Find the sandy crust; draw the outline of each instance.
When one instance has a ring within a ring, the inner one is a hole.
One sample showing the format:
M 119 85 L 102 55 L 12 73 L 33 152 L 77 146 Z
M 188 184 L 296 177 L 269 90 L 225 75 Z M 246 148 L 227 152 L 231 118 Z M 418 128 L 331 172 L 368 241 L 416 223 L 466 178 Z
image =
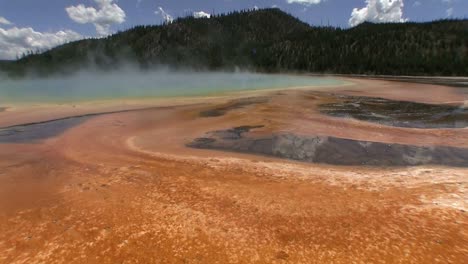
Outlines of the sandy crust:
M 245 125 L 264 125 L 256 133 L 266 135 L 279 131 L 307 135 L 324 135 L 402 144 L 468 147 L 468 129 L 415 129 L 383 126 L 365 122 L 330 117 L 316 112 L 316 106 L 327 100 L 327 95 L 297 91 L 269 91 L 242 97 L 267 96 L 269 100 L 234 108 L 225 108 L 234 98 L 210 99 L 199 105 L 185 105 L 96 116 L 58 135 L 34 144 L 0 144 L 0 263 L 285 263 L 350 263 L 354 262 L 391 263 L 463 263 L 468 255 L 468 215 L 468 169 L 439 166 L 400 167 L 394 168 L 308 164 L 263 156 L 186 148 L 185 144 L 209 131 Z M 391 99 L 438 103 L 460 101 L 460 97 L 451 88 L 425 85 L 398 84 L 394 87 L 385 81 L 353 80 L 357 85 L 333 88 L 334 93 L 377 96 Z M 32 116 L 16 111 L 21 120 L 44 119 L 48 110 Z M 226 110 L 222 115 L 212 117 L 200 116 L 201 112 L 218 108 Z M 3 125 L 14 123 L 14 116 L 8 110 L 9 121 L 2 121 Z M 57 110 L 62 117 L 73 113 Z M 430 91 L 438 96 L 428 96 Z

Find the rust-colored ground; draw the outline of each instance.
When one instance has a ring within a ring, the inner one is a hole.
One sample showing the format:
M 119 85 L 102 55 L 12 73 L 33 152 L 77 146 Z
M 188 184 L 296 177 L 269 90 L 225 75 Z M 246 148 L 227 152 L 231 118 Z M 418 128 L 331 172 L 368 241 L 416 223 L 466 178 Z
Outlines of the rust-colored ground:
M 265 125 L 254 133 L 265 134 L 281 131 L 401 144 L 468 147 L 468 129 L 411 129 L 382 126 L 370 123 L 323 116 L 316 111 L 317 104 L 329 100 L 327 94 L 299 90 L 260 93 L 269 98 L 268 102 L 233 109 L 219 117 L 199 117 L 200 111 L 223 106 L 229 99 L 223 98 L 206 104 L 186 105 L 110 114 L 94 117 L 54 138 L 36 144 L 0 144 L 0 263 L 468 263 L 468 169 L 434 166 L 400 168 L 344 167 L 303 163 L 252 155 L 185 148 L 185 144 L 209 131 L 243 125 Z M 461 102 L 460 96 L 452 88 L 378 81 L 352 80 L 355 85 L 330 89 L 337 93 L 429 102 Z M 15 108 L 2 112 L 4 124 L 14 124 Z M 35 113 L 33 119 L 44 120 L 51 116 Z M 27 110 L 19 113 L 21 120 L 27 120 Z M 70 114 L 58 111 L 53 116 Z

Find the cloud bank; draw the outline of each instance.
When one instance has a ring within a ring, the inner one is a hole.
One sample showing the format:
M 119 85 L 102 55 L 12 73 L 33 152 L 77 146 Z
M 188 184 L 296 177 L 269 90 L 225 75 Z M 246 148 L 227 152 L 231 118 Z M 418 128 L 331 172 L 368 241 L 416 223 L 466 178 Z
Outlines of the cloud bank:
M 1 24 L 6 25 L 11 25 L 12 23 L 8 20 L 5 18 L 0 16 L 0 26 Z
M 85 24 L 92 23 L 95 27 L 97 33 L 101 36 L 105 36 L 111 33 L 110 29 L 112 24 L 120 24 L 124 22 L 126 18 L 126 14 L 118 5 L 114 3 L 114 0 L 94 0 L 98 6 L 98 8 L 91 7 L 87 7 L 82 4 L 75 6 L 70 6 L 65 9 L 71 19 L 76 22 L 81 24 Z
M 84 38 L 80 34 L 70 30 L 59 31 L 54 33 L 44 33 L 35 31 L 34 29 L 29 27 L 23 28 L 14 27 L 9 29 L 0 28 L 0 59 L 14 59 L 21 56 L 31 51 L 43 51 L 68 42 L 78 40 Z
M 362 23 L 366 21 L 379 23 L 384 22 L 405 22 L 406 20 L 403 16 L 404 0 L 366 0 L 366 6 L 360 9 L 356 8 L 353 9 L 349 23 L 350 26 L 355 26 Z

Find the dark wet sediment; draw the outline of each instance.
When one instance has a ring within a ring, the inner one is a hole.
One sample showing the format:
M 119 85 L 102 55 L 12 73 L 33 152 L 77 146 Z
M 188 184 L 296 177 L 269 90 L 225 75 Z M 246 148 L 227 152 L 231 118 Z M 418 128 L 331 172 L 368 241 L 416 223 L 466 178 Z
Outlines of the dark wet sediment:
M 4 128 L 0 128 L 0 143 L 32 143 L 36 142 L 59 135 L 68 129 L 78 125 L 91 117 L 89 116 L 83 116 L 79 117 L 66 118 L 44 122 L 22 125 L 15 126 Z
M 270 136 L 256 137 L 245 135 L 248 131 L 236 132 L 238 128 L 209 132 L 206 137 L 197 139 L 187 145 L 193 148 L 223 150 L 255 154 L 259 154 L 307 162 L 339 165 L 396 166 L 411 166 L 432 164 L 462 167 L 468 167 L 468 149 L 460 148 L 437 146 L 424 147 L 418 146 L 352 140 L 333 137 L 315 136 L 306 136 L 291 134 L 274 134 Z
M 462 106 L 429 104 L 403 101 L 387 100 L 389 99 L 366 97 L 344 96 L 337 96 L 337 102 L 319 105 L 319 110 L 323 113 L 331 116 L 345 118 L 352 118 L 364 121 L 373 122 L 389 126 L 429 129 L 438 128 L 463 128 L 468 127 L 468 109 Z
M 237 109 L 256 104 L 264 103 L 268 102 L 269 99 L 266 97 L 251 97 L 247 98 L 244 98 L 233 100 L 224 105 L 211 109 L 203 111 L 200 112 L 200 116 L 203 117 L 216 117 L 225 115 L 229 111 Z
M 160 109 L 167 109 L 172 107 L 162 106 L 164 107 L 149 107 L 137 109 L 121 110 L 105 112 L 85 114 L 81 115 L 51 120 L 18 125 L 6 127 L 0 127 L 0 143 L 33 143 L 56 136 L 60 135 L 68 129 L 72 128 L 93 117 L 110 114 L 149 110 Z

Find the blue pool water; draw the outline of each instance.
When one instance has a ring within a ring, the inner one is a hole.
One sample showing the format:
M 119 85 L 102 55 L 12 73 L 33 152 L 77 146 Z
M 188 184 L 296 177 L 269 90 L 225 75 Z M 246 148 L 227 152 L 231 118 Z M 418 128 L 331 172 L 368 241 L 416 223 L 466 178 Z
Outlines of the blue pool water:
M 200 73 L 138 72 L 116 72 L 107 74 L 91 73 L 78 74 L 72 77 L 65 77 L 49 79 L 28 79 L 22 80 L 0 79 L 0 105 L 18 102 L 70 102 L 92 100 L 129 98 L 144 98 L 211 95 L 240 91 L 310 86 L 331 86 L 343 84 L 343 81 L 332 78 L 289 75 L 278 75 L 243 73 Z

